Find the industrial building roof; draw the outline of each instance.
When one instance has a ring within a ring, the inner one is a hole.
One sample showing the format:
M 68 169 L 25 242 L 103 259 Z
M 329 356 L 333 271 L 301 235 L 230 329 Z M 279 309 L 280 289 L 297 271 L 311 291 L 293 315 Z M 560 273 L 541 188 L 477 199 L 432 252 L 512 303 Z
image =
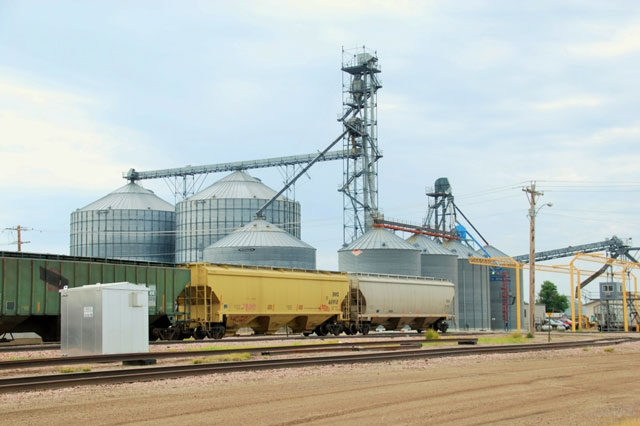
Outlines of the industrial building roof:
M 268 200 L 272 198 L 277 192 L 264 184 L 258 179 L 249 175 L 248 173 L 241 171 L 236 171 L 219 180 L 198 193 L 188 198 L 188 200 L 223 199 L 261 199 Z M 285 196 L 280 196 L 277 200 L 288 200 Z
M 490 255 L 492 257 L 508 257 L 508 255 L 495 247 L 490 245 L 485 245 L 484 248 Z M 479 257 L 486 257 L 486 254 L 480 249 L 476 251 L 476 252 Z
M 121 210 L 140 210 L 175 211 L 174 206 L 155 195 L 153 191 L 146 189 L 135 183 L 128 183 L 94 202 L 78 210 L 83 211 L 108 210 L 108 209 Z
M 425 235 L 419 234 L 415 234 L 406 240 L 407 242 L 417 248 L 423 253 L 428 254 L 451 255 L 455 255 L 454 253 L 446 249 L 442 245 L 430 238 Z
M 413 251 L 417 251 L 418 249 L 403 239 L 392 232 L 382 228 L 372 228 L 346 247 L 339 250 L 340 251 L 379 249 L 397 249 Z
M 295 247 L 299 248 L 316 249 L 275 225 L 261 219 L 256 219 L 206 248 L 241 247 Z
M 478 257 L 478 255 L 472 248 L 458 240 L 448 240 L 443 243 L 443 246 L 458 256 L 458 258 L 465 259 L 472 257 Z

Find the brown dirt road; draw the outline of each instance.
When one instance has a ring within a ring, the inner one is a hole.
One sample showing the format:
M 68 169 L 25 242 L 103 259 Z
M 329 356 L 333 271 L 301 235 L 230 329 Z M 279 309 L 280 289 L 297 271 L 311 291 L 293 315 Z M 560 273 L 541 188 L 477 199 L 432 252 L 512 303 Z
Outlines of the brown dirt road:
M 264 372 L 239 373 L 153 382 L 0 395 L 0 424 L 64 425 L 77 424 L 104 425 L 124 424 L 253 425 L 345 424 L 350 425 L 476 425 L 480 424 L 531 425 L 572 425 L 613 424 L 630 419 L 640 419 L 640 342 L 616 346 L 613 352 L 605 352 L 603 348 L 575 349 L 544 353 L 478 356 L 451 359 L 417 360 L 379 364 L 295 369 Z

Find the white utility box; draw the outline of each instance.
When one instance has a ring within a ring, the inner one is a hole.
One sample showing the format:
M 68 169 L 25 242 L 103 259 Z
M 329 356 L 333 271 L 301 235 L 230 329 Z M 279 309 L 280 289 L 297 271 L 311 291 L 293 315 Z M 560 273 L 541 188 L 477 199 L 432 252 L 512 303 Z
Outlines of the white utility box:
M 85 355 L 149 352 L 148 299 L 149 289 L 143 285 L 137 285 L 126 282 L 108 284 L 98 284 L 60 290 L 61 296 L 61 353 L 68 356 Z

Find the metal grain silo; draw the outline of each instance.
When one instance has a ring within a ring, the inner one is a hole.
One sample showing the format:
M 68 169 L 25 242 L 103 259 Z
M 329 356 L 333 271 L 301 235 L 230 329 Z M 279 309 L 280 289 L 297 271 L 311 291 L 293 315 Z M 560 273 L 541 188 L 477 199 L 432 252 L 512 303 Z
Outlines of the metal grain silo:
M 176 263 L 201 261 L 204 249 L 219 240 L 252 221 L 260 207 L 273 197 L 277 193 L 257 179 L 242 171 L 236 171 L 176 205 Z M 281 196 L 271 204 L 264 214 L 267 221 L 280 227 L 300 239 L 300 207 L 298 203 Z
M 419 234 L 415 234 L 406 241 L 420 250 L 421 268 L 421 273 L 422 277 L 442 278 L 454 283 L 457 281 L 457 274 L 458 270 L 457 261 L 457 256 L 452 252 L 444 248 L 442 245 L 425 235 Z
M 71 214 L 70 251 L 71 256 L 81 256 L 164 262 L 173 262 L 175 249 L 175 213 L 173 205 L 156 196 L 153 192 L 135 183 L 129 183 L 85 207 L 78 209 Z
M 490 299 L 491 327 L 495 330 L 510 330 L 517 328 L 516 281 L 516 270 L 509 268 L 489 268 L 490 278 Z M 508 257 L 508 255 L 493 246 L 488 245 L 483 248 L 492 257 Z M 523 273 L 520 269 L 520 289 L 521 301 L 523 296 Z M 483 250 L 477 250 L 476 256 L 481 257 L 487 257 Z M 523 304 L 521 303 L 521 319 L 523 316 Z
M 457 328 L 461 330 L 472 329 L 489 329 L 491 325 L 490 321 L 489 268 L 485 266 L 478 265 L 474 265 L 468 262 L 468 258 L 478 256 L 472 248 L 458 240 L 448 240 L 443 243 L 443 246 L 458 256 L 458 275 L 456 283 L 455 306 L 455 321 Z
M 264 266 L 283 268 L 306 269 L 316 269 L 316 249 L 276 226 L 262 219 L 257 219 L 212 244 L 204 250 L 203 261 L 208 262 L 241 265 Z
M 339 271 L 401 275 L 420 276 L 420 251 L 416 248 L 391 232 L 382 228 L 372 228 L 352 243 L 338 251 Z

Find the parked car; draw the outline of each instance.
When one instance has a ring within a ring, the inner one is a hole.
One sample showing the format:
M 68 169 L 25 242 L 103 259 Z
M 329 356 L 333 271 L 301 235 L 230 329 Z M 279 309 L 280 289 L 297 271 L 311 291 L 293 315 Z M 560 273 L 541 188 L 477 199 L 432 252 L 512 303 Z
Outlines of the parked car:
M 559 320 L 558 320 L 551 318 L 550 320 L 551 326 L 559 331 L 564 331 L 571 327 L 570 326 Z
M 539 330 L 544 331 L 549 331 L 549 329 L 554 330 L 562 331 L 566 331 L 569 327 L 567 325 L 560 321 L 555 319 L 545 319 L 545 321 L 540 325 Z
M 559 318 L 558 320 L 564 324 L 567 328 L 567 329 L 571 328 L 572 324 L 572 321 L 568 318 Z

